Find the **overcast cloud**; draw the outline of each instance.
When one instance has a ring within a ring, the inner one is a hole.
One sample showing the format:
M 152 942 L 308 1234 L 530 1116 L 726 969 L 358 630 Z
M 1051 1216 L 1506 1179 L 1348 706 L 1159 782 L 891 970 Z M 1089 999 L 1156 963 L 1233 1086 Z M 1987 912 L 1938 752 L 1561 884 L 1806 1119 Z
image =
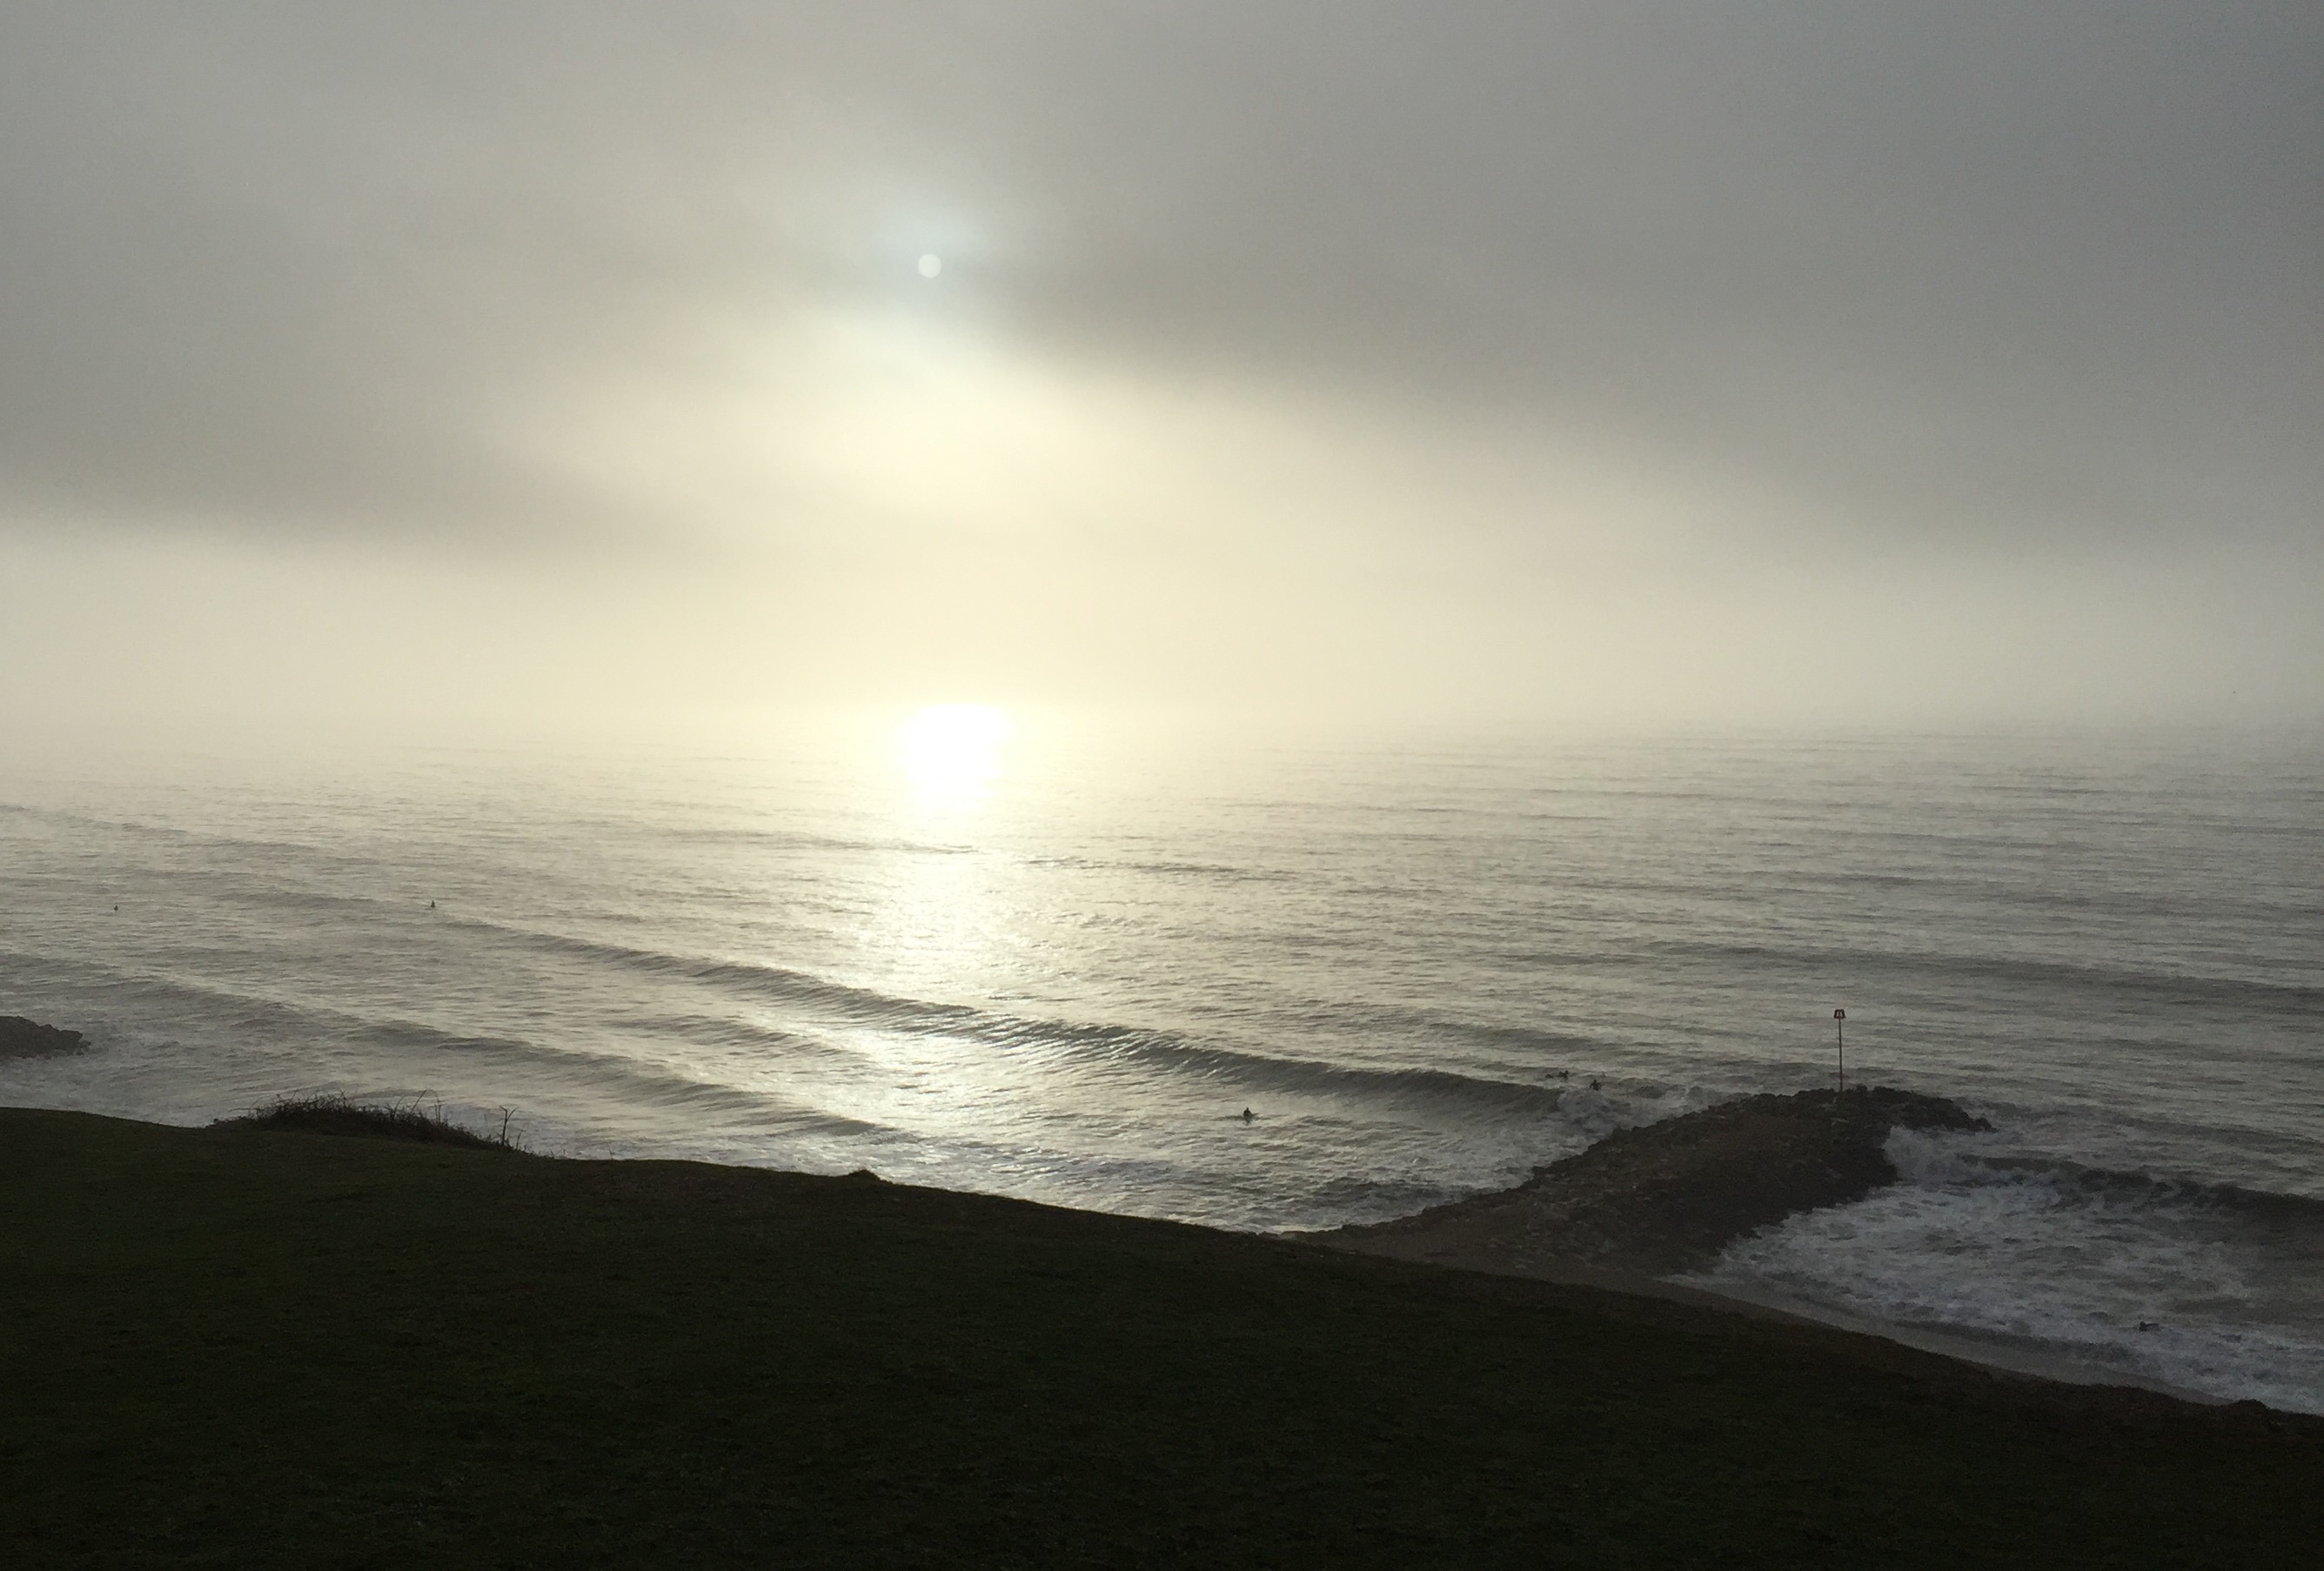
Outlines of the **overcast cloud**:
M 894 5 L 15 4 L 0 17 L 0 550 L 19 587 L 0 699 L 14 712 L 579 710 L 957 696 L 1667 720 L 2314 715 L 2324 671 L 2324 12 L 2312 4 Z

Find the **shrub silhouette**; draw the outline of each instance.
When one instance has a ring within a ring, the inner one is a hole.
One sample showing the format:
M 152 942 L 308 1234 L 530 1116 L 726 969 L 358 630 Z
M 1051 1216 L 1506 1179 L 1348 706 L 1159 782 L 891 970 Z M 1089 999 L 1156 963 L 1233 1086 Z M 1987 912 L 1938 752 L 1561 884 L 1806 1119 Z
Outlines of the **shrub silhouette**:
M 416 1100 L 410 1104 L 359 1103 L 342 1094 L 281 1098 L 242 1116 L 217 1121 L 214 1126 L 281 1131 L 431 1143 L 470 1148 L 516 1152 L 521 1149 L 509 1137 L 505 1114 L 500 1132 L 488 1135 L 467 1129 L 444 1117 L 439 1106 L 430 1110 Z

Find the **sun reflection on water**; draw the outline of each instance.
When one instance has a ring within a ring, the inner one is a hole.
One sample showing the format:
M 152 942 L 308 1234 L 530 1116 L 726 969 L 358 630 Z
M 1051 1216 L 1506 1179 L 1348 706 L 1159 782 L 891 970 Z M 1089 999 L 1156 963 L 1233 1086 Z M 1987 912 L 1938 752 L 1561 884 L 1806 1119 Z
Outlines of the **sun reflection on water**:
M 1002 771 L 1003 752 L 1015 727 L 1002 711 L 985 704 L 953 703 L 924 707 L 902 723 L 896 731 L 897 754 L 923 809 L 961 809 L 986 799 Z

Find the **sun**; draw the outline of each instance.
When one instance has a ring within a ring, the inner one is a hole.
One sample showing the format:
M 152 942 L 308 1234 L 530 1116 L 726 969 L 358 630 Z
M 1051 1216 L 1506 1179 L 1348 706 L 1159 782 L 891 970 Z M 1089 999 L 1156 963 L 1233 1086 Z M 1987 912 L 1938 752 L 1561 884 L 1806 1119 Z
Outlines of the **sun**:
M 896 738 L 899 759 L 923 800 L 941 804 L 964 804 L 982 799 L 1001 774 L 1003 750 L 1015 728 L 1005 712 L 991 705 L 966 703 L 932 705 L 918 711 L 898 728 Z

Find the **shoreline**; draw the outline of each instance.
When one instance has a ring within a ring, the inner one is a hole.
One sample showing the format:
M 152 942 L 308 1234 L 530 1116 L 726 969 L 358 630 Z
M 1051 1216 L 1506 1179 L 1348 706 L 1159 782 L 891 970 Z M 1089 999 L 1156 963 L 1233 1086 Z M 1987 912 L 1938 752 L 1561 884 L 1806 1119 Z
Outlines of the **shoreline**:
M 1695 1288 L 1603 1270 L 1500 1275 L 1288 1239 L 880 1181 L 695 1162 L 538 1157 L 431 1129 L 356 1135 L 260 1124 L 193 1128 L 50 1110 L 0 1110 L 0 1361 L 13 1404 L 0 1439 L 0 1563 L 331 1565 L 529 1565 L 1141 1566 L 1689 1565 L 1847 1566 L 2303 1564 L 2324 1525 L 2324 1419 L 2003 1371 Z
M 1438 1272 L 1536 1282 L 1596 1294 L 1666 1303 L 1760 1323 L 1812 1328 L 1876 1339 L 1989 1373 L 2071 1387 L 2135 1391 L 2211 1408 L 2236 1405 L 2237 1401 L 2037 1346 L 2027 1346 L 1968 1330 L 1895 1323 L 1849 1314 L 1767 1290 L 1738 1284 L 1717 1286 L 1572 1259 L 1534 1258 L 1518 1262 L 1471 1254 L 1449 1256 L 1416 1246 L 1351 1242 L 1344 1228 L 1315 1232 L 1241 1231 L 1198 1222 L 1169 1222 L 1222 1241 L 1255 1237 L 1335 1254 L 1397 1260 Z M 869 1178 L 890 1188 L 960 1201 L 1034 1206 L 1067 1214 L 1135 1223 L 1154 1220 L 1127 1213 L 1018 1199 L 983 1191 L 893 1182 L 866 1170 L 847 1176 L 690 1158 L 574 1156 L 504 1148 L 529 1160 L 593 1166 L 684 1166 L 734 1174 L 767 1174 L 818 1181 Z M 242 1123 L 178 1124 L 65 1109 L 0 1106 L 0 1113 L 63 1111 L 155 1129 L 213 1131 Z M 1499 1202 L 1525 1187 L 1487 1193 L 1435 1209 L 1466 1210 Z M 1377 1225 L 1385 1230 L 1402 1230 L 1429 1211 Z M 332 1132 L 330 1138 L 374 1139 L 365 1134 Z
M 2189 1387 L 2056 1349 L 1969 1329 L 1893 1322 L 1829 1309 L 1767 1288 L 1697 1281 L 1570 1258 L 1517 1255 L 1471 1247 L 1450 1253 L 1425 1246 L 1431 1241 L 1410 1231 L 1431 1214 L 1489 1211 L 1531 1188 L 1537 1179 L 1508 1190 L 1492 1191 L 1365 1227 L 1309 1231 L 1244 1231 L 1203 1223 L 1174 1222 L 1222 1238 L 1260 1237 L 1336 1253 L 1396 1259 L 1443 1271 L 1504 1277 L 1641 1300 L 1660 1301 L 1765 1323 L 1812 1328 L 1872 1338 L 1995 1374 L 2073 1387 L 2136 1391 L 2207 1407 L 2225 1407 L 2251 1401 Z M 581 1163 L 660 1163 L 673 1161 L 737 1173 L 771 1173 L 801 1178 L 827 1177 L 796 1170 L 688 1158 L 572 1156 L 524 1151 L 531 1160 Z M 894 1186 L 965 1199 L 1034 1204 L 982 1191 L 918 1185 Z M 156 1129 L 206 1130 L 221 1124 L 181 1124 L 95 1113 L 80 1114 Z M 1052 1207 L 1078 1214 L 1139 1222 L 1136 1215 L 1075 1207 Z M 0 1113 L 79 1110 L 0 1105 Z M 2260 1403 L 2271 1411 L 2301 1413 Z
M 1985 1131 L 1991 1125 L 1945 1098 L 1874 1086 L 1738 1097 L 1677 1116 L 1615 1131 L 1579 1153 L 1537 1167 L 1517 1185 L 1433 1206 L 1402 1217 L 1307 1234 L 1323 1246 L 1441 1266 L 1577 1285 L 1866 1336 L 2006 1374 L 2079 1386 L 2130 1388 L 2207 1405 L 2229 1406 L 2236 1401 L 2038 1342 L 1960 1327 L 1894 1322 L 1828 1308 L 1770 1287 L 1704 1280 L 1729 1245 L 1793 1217 L 1852 1204 L 1900 1181 L 1886 1144 L 1896 1130 Z

